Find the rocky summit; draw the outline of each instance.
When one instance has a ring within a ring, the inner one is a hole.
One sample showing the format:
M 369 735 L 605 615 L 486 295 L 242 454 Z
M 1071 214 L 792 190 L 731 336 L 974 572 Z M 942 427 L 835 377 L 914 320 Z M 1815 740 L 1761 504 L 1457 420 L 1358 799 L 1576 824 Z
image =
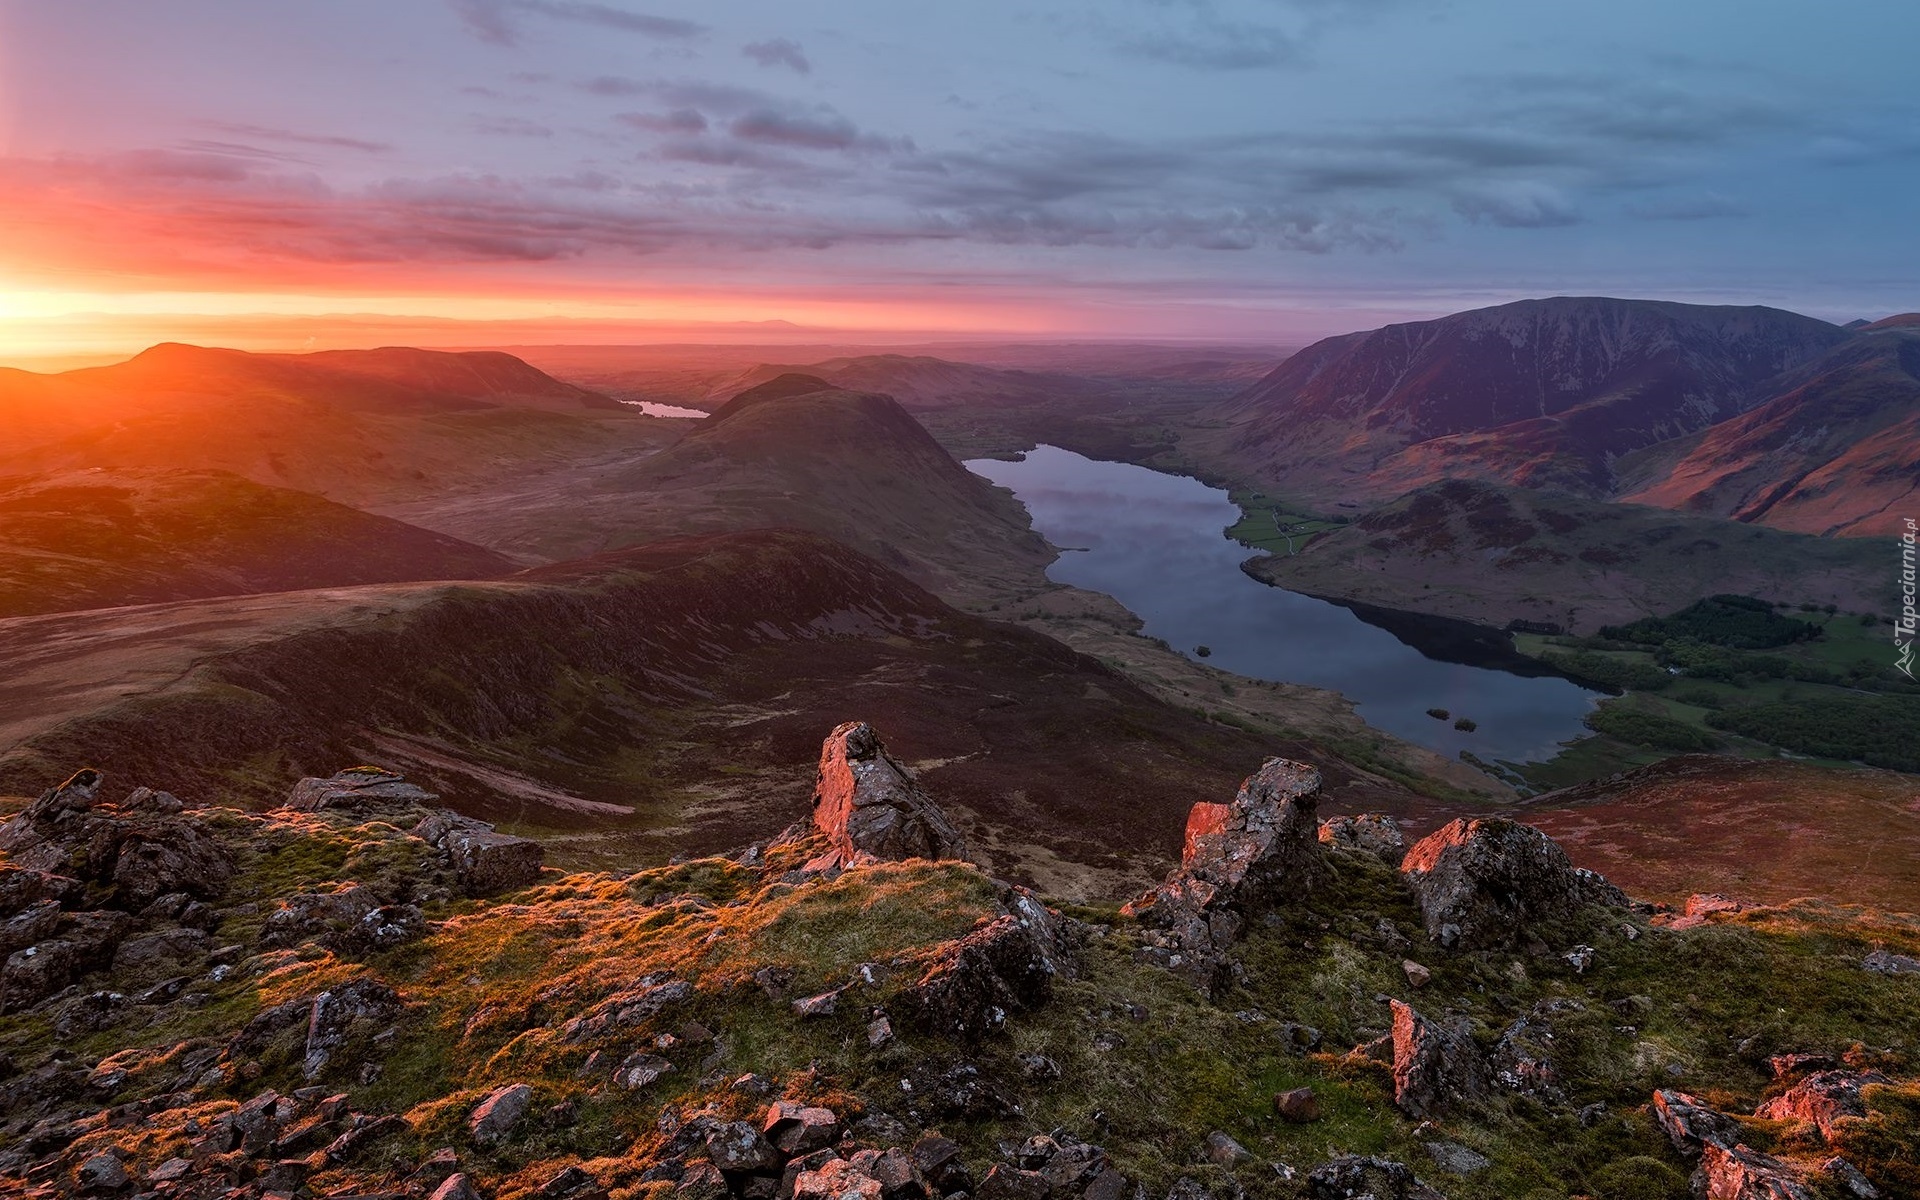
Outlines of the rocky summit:
M 1131 905 L 1056 905 L 983 869 L 944 808 L 866 723 L 838 725 L 822 743 L 810 818 L 739 852 L 652 868 L 567 874 L 544 865 L 547 847 L 446 809 L 431 791 L 378 765 L 300 780 L 280 802 L 246 807 L 218 794 L 175 796 L 81 769 L 0 824 L 0 1195 L 103 1198 L 382 1197 L 394 1200 L 1458 1200 L 1504 1198 L 1819 1200 L 1920 1195 L 1920 980 L 1896 966 L 1920 952 L 1912 920 L 1815 903 L 1775 906 L 1704 896 L 1681 912 L 1629 900 L 1534 828 L 1499 819 L 1456 821 L 1407 848 L 1397 821 L 1378 813 L 1320 818 L 1321 776 L 1309 765 L 1269 758 L 1227 802 L 1192 806 L 1180 865 Z

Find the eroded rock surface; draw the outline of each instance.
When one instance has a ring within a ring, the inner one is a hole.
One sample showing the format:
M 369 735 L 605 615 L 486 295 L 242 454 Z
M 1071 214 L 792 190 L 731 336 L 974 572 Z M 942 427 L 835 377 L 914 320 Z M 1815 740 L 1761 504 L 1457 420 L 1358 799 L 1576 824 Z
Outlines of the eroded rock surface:
M 822 744 L 812 812 L 813 828 L 827 839 L 829 850 L 808 864 L 808 870 L 832 870 L 872 861 L 963 859 L 966 855 L 964 840 L 942 812 L 923 792 L 908 769 L 890 756 L 870 724 L 856 721 L 837 726 Z
M 1477 949 L 1505 946 L 1539 935 L 1550 924 L 1567 920 L 1594 906 L 1625 907 L 1630 903 L 1622 892 L 1596 873 L 1574 867 L 1558 844 L 1538 829 L 1508 819 L 1494 817 L 1454 821 L 1412 846 L 1400 867 L 1418 902 L 1429 937 L 1448 948 Z
M 1425 1018 L 1408 1005 L 1397 1000 L 1392 1002 L 1392 1070 L 1395 1104 L 1410 1116 L 1427 1119 L 1484 1098 L 1487 1094 L 1488 1070 L 1483 1058 L 1467 1033 Z

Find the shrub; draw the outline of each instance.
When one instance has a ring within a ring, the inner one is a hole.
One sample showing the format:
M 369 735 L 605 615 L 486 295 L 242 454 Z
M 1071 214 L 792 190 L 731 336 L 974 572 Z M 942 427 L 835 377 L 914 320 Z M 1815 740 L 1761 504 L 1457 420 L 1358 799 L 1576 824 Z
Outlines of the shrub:
M 1710 733 L 1666 716 L 1635 707 L 1603 703 L 1584 717 L 1583 723 L 1593 730 L 1632 744 L 1661 749 L 1698 752 L 1716 750 L 1722 743 Z

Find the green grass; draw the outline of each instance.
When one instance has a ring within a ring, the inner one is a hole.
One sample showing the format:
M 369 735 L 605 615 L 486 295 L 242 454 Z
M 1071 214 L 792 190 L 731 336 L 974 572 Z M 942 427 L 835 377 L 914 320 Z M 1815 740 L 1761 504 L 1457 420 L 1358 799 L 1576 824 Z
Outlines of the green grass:
M 1290 534 L 1292 548 L 1296 551 L 1314 536 L 1341 528 L 1346 522 L 1331 519 L 1260 491 L 1232 488 L 1229 498 L 1241 509 L 1242 517 L 1227 530 L 1227 536 L 1247 546 L 1269 553 L 1288 554 Z

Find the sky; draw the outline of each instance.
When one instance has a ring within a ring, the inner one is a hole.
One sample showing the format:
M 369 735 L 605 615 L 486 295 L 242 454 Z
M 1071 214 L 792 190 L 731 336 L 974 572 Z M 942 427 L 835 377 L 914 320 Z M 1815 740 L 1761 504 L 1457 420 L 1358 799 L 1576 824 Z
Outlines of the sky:
M 1861 0 L 1843 8 L 1801 0 L 1108 0 L 1080 3 L 883 0 L 326 0 L 0 0 L 0 358 L 122 348 L 172 335 L 268 348 L 354 343 L 403 325 L 439 340 L 607 341 L 779 336 L 787 326 L 884 332 L 1258 340 L 1281 343 L 1541 294 L 1605 294 L 1786 307 L 1840 321 L 1920 308 L 1920 88 L 1911 68 L 1920 10 L 1911 0 Z

